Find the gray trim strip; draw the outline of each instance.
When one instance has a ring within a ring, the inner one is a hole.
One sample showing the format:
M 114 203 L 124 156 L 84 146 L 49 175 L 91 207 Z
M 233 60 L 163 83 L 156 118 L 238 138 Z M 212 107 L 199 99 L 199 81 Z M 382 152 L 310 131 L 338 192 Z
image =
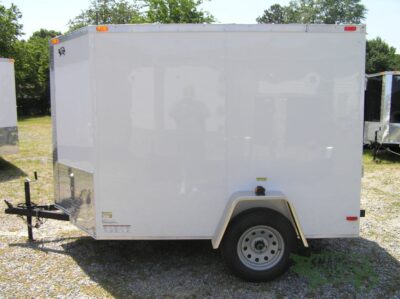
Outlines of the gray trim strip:
M 82 170 L 59 163 L 55 163 L 55 173 L 58 174 L 56 183 L 55 183 L 58 194 L 55 200 L 55 204 L 70 216 L 70 222 L 79 227 L 92 236 L 96 236 L 96 227 L 94 203 L 94 199 L 93 173 Z
M 54 187 L 54 195 L 55 200 L 59 198 L 59 178 L 57 162 L 58 162 L 57 138 L 57 125 L 56 127 L 57 122 L 56 113 L 56 103 L 55 94 L 56 96 L 55 87 L 55 77 L 54 54 L 54 46 L 50 44 L 49 48 L 50 56 L 49 54 L 50 60 L 50 89 L 51 107 L 52 129 L 52 151 L 53 165 Z
M 18 152 L 18 130 L 17 126 L 12 126 L 14 127 L 1 127 L 0 130 L 0 154 L 3 155 L 10 154 L 14 154 Z
M 94 231 L 89 230 L 85 227 L 79 224 L 80 223 L 73 222 L 71 221 L 75 226 L 83 231 L 95 239 L 96 239 L 96 235 Z M 56 203 L 55 202 L 55 206 L 62 211 L 67 214 L 70 215 L 69 211 Z

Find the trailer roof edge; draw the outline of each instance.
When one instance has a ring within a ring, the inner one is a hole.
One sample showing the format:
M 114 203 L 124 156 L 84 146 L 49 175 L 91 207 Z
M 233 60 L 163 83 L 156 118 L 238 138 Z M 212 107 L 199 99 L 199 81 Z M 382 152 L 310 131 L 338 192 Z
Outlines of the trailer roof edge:
M 385 71 L 383 72 L 376 73 L 370 74 L 366 74 L 366 76 L 367 78 L 372 77 L 374 77 L 386 75 L 400 75 L 400 71 Z
M 9 63 L 10 62 L 14 62 L 14 59 L 12 58 L 6 58 L 0 57 L 0 62 L 5 62 Z
M 306 32 L 315 33 L 339 33 L 350 34 L 359 33 L 366 34 L 366 24 L 290 24 L 108 24 L 106 25 L 98 25 L 108 30 L 104 30 L 108 33 L 127 33 L 132 32 L 141 33 L 145 32 L 149 33 L 153 32 L 157 33 L 162 32 L 260 32 L 293 33 L 302 33 Z M 60 42 L 69 40 L 83 35 L 87 33 L 95 32 L 103 30 L 96 30 L 98 26 L 96 25 L 89 25 L 91 26 L 84 27 L 65 35 L 58 36 L 57 38 Z

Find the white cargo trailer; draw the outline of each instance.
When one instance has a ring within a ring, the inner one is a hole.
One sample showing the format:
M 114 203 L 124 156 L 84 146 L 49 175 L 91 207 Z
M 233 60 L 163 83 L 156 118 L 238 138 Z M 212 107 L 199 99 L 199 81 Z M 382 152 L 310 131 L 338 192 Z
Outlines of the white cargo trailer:
M 362 151 L 365 41 L 365 25 L 110 25 L 89 27 L 51 41 L 51 72 L 55 175 L 55 208 L 62 209 L 67 217 L 59 214 L 51 217 L 70 221 L 94 238 L 99 240 L 210 239 L 214 248 L 221 248 L 224 257 L 235 274 L 247 280 L 268 280 L 284 272 L 288 268 L 290 252 L 298 241 L 307 247 L 307 239 L 357 237 L 359 230 Z M 9 203 L 8 213 L 47 216 L 53 206 L 34 212 L 19 210 Z
M 367 144 L 375 144 L 377 150 L 380 146 L 395 145 L 400 145 L 400 71 L 391 71 L 389 72 L 385 72 L 367 75 L 367 83 L 365 95 L 365 106 L 364 143 Z
M 18 153 L 18 141 L 17 118 L 16 93 L 15 88 L 14 65 L 14 59 L 0 58 L 0 155 L 13 154 Z

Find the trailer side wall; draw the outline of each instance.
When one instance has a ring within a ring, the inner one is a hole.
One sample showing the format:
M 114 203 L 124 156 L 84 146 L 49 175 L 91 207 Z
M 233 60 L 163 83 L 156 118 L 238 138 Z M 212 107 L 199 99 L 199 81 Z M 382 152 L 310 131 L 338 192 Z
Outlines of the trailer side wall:
M 99 33 L 95 35 L 96 117 L 96 147 L 98 151 L 96 163 L 96 197 L 97 229 L 99 238 L 211 238 L 231 195 L 236 192 L 255 189 L 257 177 L 268 177 L 267 189 L 281 190 L 295 206 L 306 238 L 358 236 L 359 223 L 346 221 L 346 216 L 359 216 L 361 178 L 365 32 L 322 32 L 311 26 L 309 32 L 273 31 L 241 32 L 219 30 L 187 32 L 180 26 L 176 32 L 119 32 Z
M 16 92 L 15 87 L 14 61 L 11 59 L 0 58 L 0 155 L 13 154 L 18 152 L 18 140 L 17 117 Z

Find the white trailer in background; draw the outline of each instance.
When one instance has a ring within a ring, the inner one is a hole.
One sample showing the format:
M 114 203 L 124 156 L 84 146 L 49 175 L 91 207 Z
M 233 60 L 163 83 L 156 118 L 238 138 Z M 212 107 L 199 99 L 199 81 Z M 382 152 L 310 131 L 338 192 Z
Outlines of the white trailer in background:
M 0 58 L 0 155 L 13 154 L 18 153 L 18 141 L 17 118 L 16 93 L 15 88 L 14 65 L 14 59 Z
M 365 119 L 364 130 L 364 144 L 375 144 L 377 150 L 382 145 L 400 145 L 400 71 L 391 71 L 389 72 L 385 72 L 367 75 L 367 83 L 365 95 L 365 111 L 364 115 Z
M 289 254 L 297 240 L 307 246 L 307 239 L 359 237 L 360 196 L 362 153 L 365 40 L 365 25 L 104 25 L 87 27 L 68 35 L 51 40 L 51 70 L 56 206 L 64 211 L 74 224 L 97 240 L 209 239 L 214 248 L 222 247 L 222 253 L 234 273 L 248 280 L 269 280 L 288 268 Z

